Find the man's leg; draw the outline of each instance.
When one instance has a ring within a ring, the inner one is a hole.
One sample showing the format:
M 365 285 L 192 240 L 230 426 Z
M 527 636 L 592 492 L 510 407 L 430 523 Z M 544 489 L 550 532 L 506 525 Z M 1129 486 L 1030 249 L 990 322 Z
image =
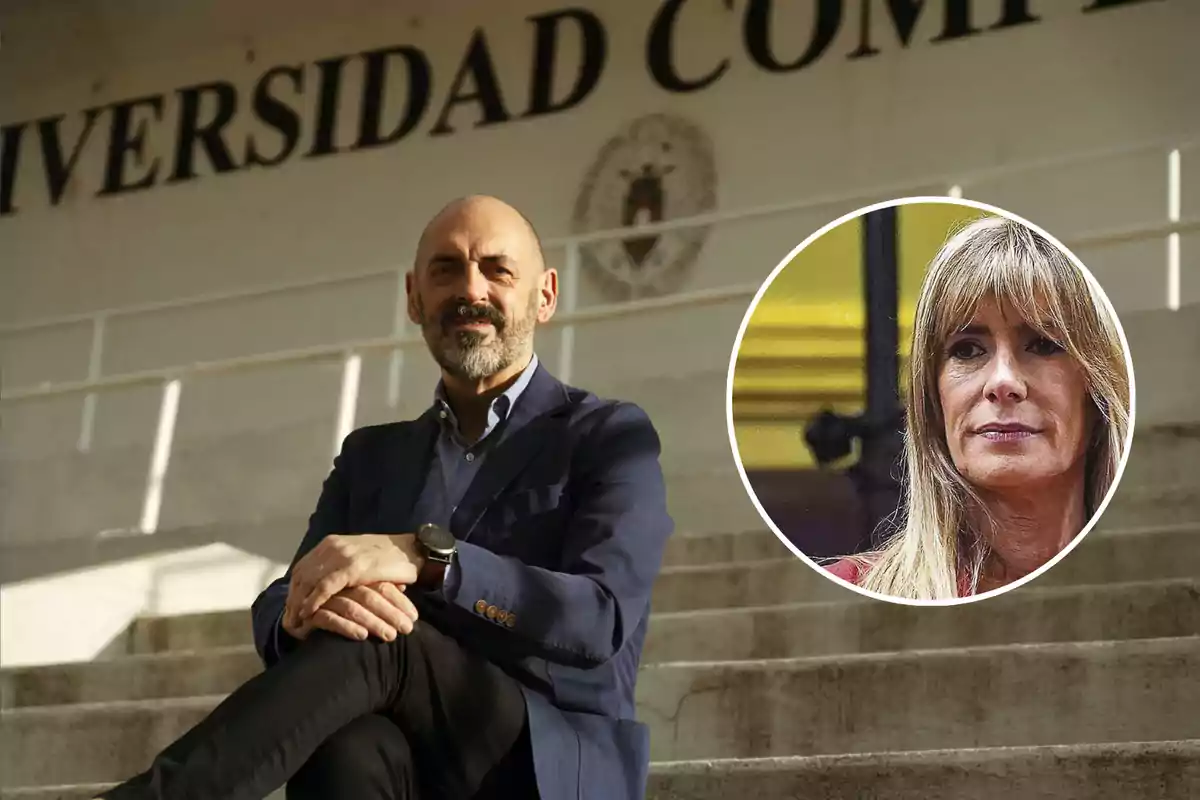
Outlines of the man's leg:
M 430 797 L 472 799 L 486 782 L 495 783 L 495 772 L 515 778 L 523 763 L 532 781 L 533 767 L 527 744 L 525 700 L 517 681 L 493 664 L 426 622 L 418 624 L 420 646 L 411 649 L 402 688 L 397 692 L 389 713 L 405 733 L 413 750 L 418 778 Z M 520 800 L 537 797 L 536 793 L 509 792 L 502 797 Z
M 418 798 L 412 752 L 406 737 L 394 721 L 380 714 L 366 714 L 351 722 L 322 743 L 304 765 L 287 783 L 286 800 L 328 800 L 332 798 L 360 798 L 364 800 L 414 800 Z
M 360 718 L 329 738 L 288 783 L 288 800 L 318 800 L 335 797 L 391 798 L 406 800 L 420 796 L 498 800 L 535 800 L 538 796 L 525 715 L 524 699 L 516 682 L 492 664 L 465 652 L 456 640 L 428 626 L 421 633 L 421 656 L 413 659 L 395 707 Z
M 494 766 L 484 778 L 472 800 L 536 800 L 540 797 L 533 765 L 532 747 L 527 725 L 512 748 L 500 763 Z
M 432 781 L 442 797 L 469 797 L 518 740 L 525 723 L 524 699 L 518 683 L 500 669 L 424 621 L 410 634 L 390 643 L 374 639 L 358 642 L 317 630 L 299 648 L 233 692 L 212 713 L 156 757 L 149 770 L 102 795 L 110 800 L 260 800 L 298 772 L 323 742 L 357 718 L 376 711 L 389 714 L 405 734 L 413 753 L 416 773 L 421 782 Z

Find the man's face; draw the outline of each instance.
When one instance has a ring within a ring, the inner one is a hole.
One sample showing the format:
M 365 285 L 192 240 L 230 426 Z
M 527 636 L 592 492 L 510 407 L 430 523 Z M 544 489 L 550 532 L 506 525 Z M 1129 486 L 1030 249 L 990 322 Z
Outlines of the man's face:
M 434 358 L 445 371 L 464 380 L 477 381 L 502 372 L 531 353 L 535 326 L 552 314 L 554 293 L 532 233 L 517 213 L 497 200 L 471 200 L 442 214 L 432 222 L 422 238 L 415 268 L 408 281 L 410 319 L 419 326 Z

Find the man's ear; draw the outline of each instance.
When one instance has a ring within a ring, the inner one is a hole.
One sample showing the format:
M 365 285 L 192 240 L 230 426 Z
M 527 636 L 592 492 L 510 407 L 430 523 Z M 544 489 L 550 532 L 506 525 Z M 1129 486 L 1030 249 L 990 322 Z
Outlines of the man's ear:
M 418 306 L 418 299 L 416 294 L 415 279 L 415 274 L 411 271 L 405 274 L 406 304 L 408 317 L 411 322 L 419 326 L 421 322 L 420 310 Z
M 557 270 L 552 268 L 546 268 L 539 277 L 539 303 L 537 319 L 539 323 L 546 323 L 551 319 L 556 311 L 559 287 Z

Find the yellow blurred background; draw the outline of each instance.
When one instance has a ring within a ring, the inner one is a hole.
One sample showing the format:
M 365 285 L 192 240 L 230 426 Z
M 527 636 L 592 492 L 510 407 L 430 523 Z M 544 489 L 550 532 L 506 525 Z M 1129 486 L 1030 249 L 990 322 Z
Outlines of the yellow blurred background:
M 844 414 L 862 413 L 865 395 L 864 357 L 863 218 L 857 217 L 829 230 L 797 255 L 779 272 L 759 300 L 741 341 L 734 368 L 733 399 L 734 428 L 741 460 L 747 470 L 782 470 L 816 468 L 816 464 L 804 441 L 803 432 L 808 419 L 825 408 Z M 899 331 L 902 376 L 910 344 L 911 326 L 924 269 L 952 231 L 985 212 L 951 203 L 927 202 L 898 207 Z M 857 460 L 857 451 L 836 466 L 847 466 Z

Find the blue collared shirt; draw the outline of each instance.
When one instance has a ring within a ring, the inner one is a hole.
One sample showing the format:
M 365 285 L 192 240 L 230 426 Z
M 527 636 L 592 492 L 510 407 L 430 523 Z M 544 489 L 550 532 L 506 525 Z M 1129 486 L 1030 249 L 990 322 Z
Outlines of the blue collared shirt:
M 440 426 L 433 457 L 425 485 L 415 505 L 413 513 L 414 524 L 433 523 L 448 528 L 451 517 L 486 459 L 488 452 L 512 432 L 512 426 L 507 423 L 513 407 L 531 380 L 538 366 L 538 359 L 535 353 L 527 366 L 507 390 L 493 400 L 488 409 L 486 426 L 478 441 L 468 443 L 462 435 L 457 419 L 446 398 L 444 383 L 440 382 L 435 392 L 435 400 Z

